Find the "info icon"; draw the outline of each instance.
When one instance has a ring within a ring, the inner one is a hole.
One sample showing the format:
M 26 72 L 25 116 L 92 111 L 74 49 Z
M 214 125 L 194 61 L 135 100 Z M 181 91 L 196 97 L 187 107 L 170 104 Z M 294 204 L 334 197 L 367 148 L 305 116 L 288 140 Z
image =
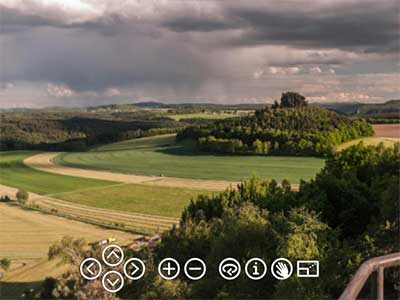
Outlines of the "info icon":
M 253 258 L 248 261 L 247 262 L 245 266 L 245 272 L 247 276 L 248 277 L 253 280 L 259 280 L 263 278 L 266 275 L 267 271 L 267 266 L 265 262 L 262 259 L 258 258 Z

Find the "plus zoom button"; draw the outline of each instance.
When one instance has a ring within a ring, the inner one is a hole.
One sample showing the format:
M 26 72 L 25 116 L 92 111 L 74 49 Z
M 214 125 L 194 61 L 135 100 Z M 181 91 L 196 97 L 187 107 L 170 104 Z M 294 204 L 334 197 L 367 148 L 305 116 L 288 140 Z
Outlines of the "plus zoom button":
M 165 258 L 159 263 L 158 268 L 158 272 L 161 277 L 166 280 L 172 280 L 178 277 L 178 276 L 180 272 L 180 266 L 178 262 L 175 259 L 171 258 Z

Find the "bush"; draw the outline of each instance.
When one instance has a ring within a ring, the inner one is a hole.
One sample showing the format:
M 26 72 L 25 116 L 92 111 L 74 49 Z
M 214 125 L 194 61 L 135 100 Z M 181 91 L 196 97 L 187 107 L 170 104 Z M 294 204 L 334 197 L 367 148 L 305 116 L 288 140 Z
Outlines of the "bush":
M 11 263 L 10 259 L 5 258 L 1 258 L 3 259 L 0 259 L 0 268 L 4 270 L 5 271 L 7 271 L 9 268 L 11 264 Z
M 28 192 L 22 189 L 19 189 L 16 194 L 17 201 L 22 204 L 25 204 L 28 199 L 29 199 L 29 195 Z

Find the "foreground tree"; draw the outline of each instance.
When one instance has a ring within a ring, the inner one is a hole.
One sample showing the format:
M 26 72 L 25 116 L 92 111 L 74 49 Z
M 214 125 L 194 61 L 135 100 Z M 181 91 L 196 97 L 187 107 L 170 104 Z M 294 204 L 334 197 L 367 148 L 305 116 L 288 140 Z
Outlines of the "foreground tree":
M 399 222 L 398 216 L 399 206 L 398 170 L 400 169 L 400 158 L 399 145 L 392 149 L 381 149 L 377 147 L 367 147 L 359 144 L 336 154 L 328 160 L 325 168 L 310 183 L 302 182 L 299 192 L 292 191 L 287 180 L 281 184 L 254 179 L 241 183 L 238 187 L 213 196 L 202 196 L 191 203 L 183 213 L 180 226 L 164 234 L 161 245 L 153 257 L 155 263 L 164 257 L 173 257 L 183 262 L 192 257 L 202 258 L 208 266 L 207 276 L 198 282 L 187 281 L 186 277 L 181 277 L 174 282 L 174 288 L 179 287 L 180 295 L 186 295 L 185 299 L 196 299 L 201 298 L 224 299 L 236 298 L 247 299 L 261 298 L 274 299 L 330 299 L 337 298 L 361 263 L 368 258 L 393 252 L 400 251 Z M 243 274 L 236 279 L 234 283 L 222 280 L 218 274 L 218 264 L 224 257 L 236 257 L 243 265 L 251 257 L 262 257 L 269 266 L 276 257 L 286 257 L 292 261 L 307 259 L 318 259 L 321 266 L 320 277 L 310 279 L 293 276 L 284 281 L 277 281 L 268 276 L 259 281 L 251 281 Z M 399 280 L 398 273 L 388 272 L 386 283 L 387 293 L 396 291 L 396 284 Z M 148 283 L 140 288 L 139 295 L 149 295 L 156 285 L 162 290 L 157 280 L 149 279 Z

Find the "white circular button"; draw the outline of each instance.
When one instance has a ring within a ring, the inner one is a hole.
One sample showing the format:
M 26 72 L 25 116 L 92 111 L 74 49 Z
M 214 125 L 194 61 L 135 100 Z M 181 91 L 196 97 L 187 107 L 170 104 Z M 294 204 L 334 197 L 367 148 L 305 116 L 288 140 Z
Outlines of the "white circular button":
M 233 280 L 237 278 L 240 275 L 241 269 L 240 263 L 235 259 L 233 258 L 225 258 L 219 265 L 219 272 L 221 277 L 227 280 Z
M 184 272 L 187 277 L 192 280 L 198 280 L 202 278 L 203 278 L 206 273 L 206 265 L 203 260 L 202 260 L 198 258 L 191 258 L 185 263 L 184 268 Z
M 180 266 L 178 262 L 175 259 L 171 258 L 165 258 L 159 263 L 158 268 L 158 272 L 161 277 L 166 280 L 172 280 L 178 277 L 178 276 L 180 272 Z
M 101 263 L 96 259 L 94 258 L 86 258 L 81 262 L 80 267 L 80 272 L 83 277 L 88 280 L 92 280 L 96 279 L 101 275 L 102 269 Z
M 289 278 L 292 274 L 293 270 L 293 266 L 291 262 L 288 259 L 284 258 L 278 258 L 272 263 L 271 268 L 271 272 L 274 277 L 279 280 L 285 280 Z
M 115 293 L 119 291 L 123 288 L 124 284 L 124 279 L 122 275 L 118 272 L 113 270 L 106 273 L 105 273 L 102 279 L 102 284 L 104 289 L 109 292 L 111 293 Z
M 248 277 L 253 280 L 259 280 L 261 279 L 266 275 L 267 271 L 267 266 L 265 262 L 262 259 L 258 258 L 253 258 L 248 261 L 247 262 L 245 266 L 245 272 Z
M 124 253 L 121 247 L 117 245 L 108 245 L 102 252 L 102 258 L 105 264 L 112 267 L 118 266 L 123 260 L 124 258 Z
M 127 277 L 128 278 L 132 280 L 137 280 L 144 276 L 145 272 L 145 265 L 143 261 L 137 258 L 132 258 L 128 260 L 127 260 L 124 265 L 124 273 Z

